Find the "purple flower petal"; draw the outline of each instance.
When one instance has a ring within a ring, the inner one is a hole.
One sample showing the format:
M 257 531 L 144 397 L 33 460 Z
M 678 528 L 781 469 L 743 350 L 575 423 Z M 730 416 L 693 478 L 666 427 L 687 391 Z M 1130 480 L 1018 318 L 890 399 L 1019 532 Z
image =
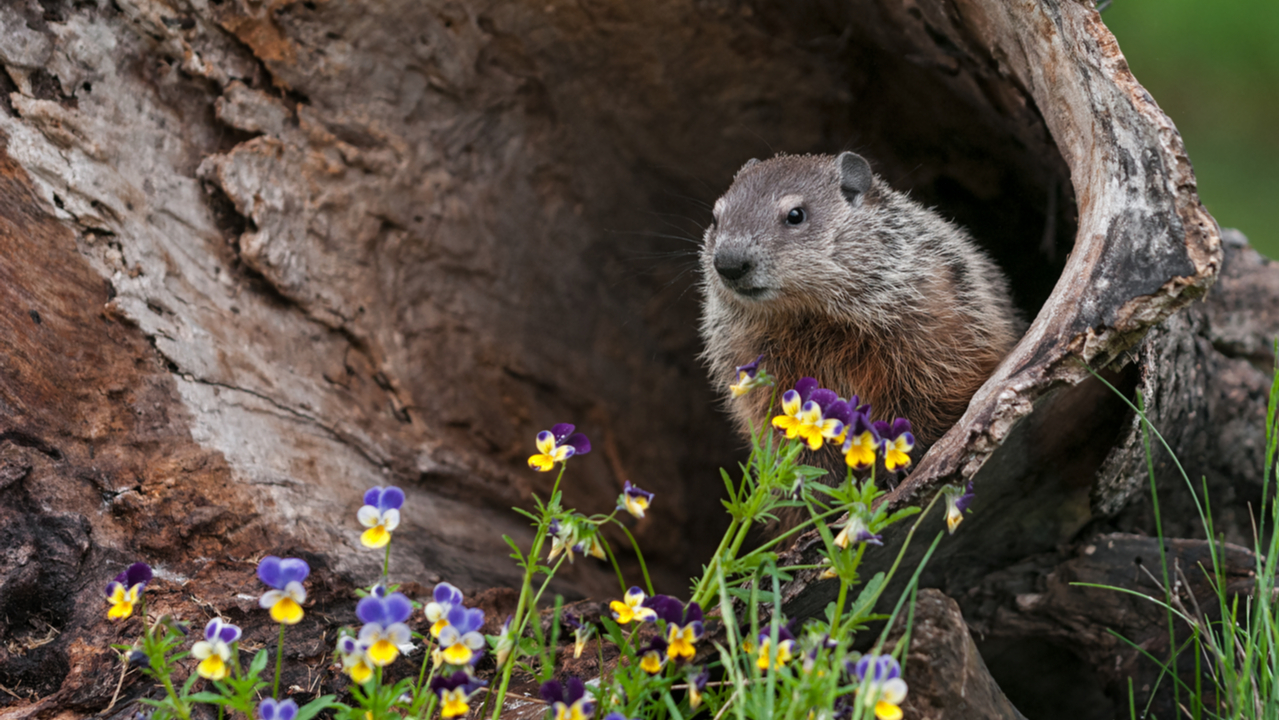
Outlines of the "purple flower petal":
M 574 451 L 573 455 L 583 455 L 588 454 L 591 450 L 591 444 L 587 436 L 581 433 L 574 433 L 557 444 L 561 446 L 568 446 L 572 447 Z
M 564 702 L 564 689 L 561 683 L 555 680 L 551 680 L 540 685 L 540 696 L 548 703 Z
M 881 440 L 885 440 L 891 437 L 890 433 L 891 428 L 888 422 L 880 420 L 872 422 L 872 428 L 876 435 Z
M 799 395 L 802 402 L 808 401 L 811 393 L 819 387 L 817 380 L 811 377 L 803 377 L 795 384 L 795 390 Z
M 967 510 L 975 497 L 972 480 L 970 480 L 967 485 L 964 493 L 955 499 L 955 506 L 958 511 L 963 512 Z
M 551 430 L 556 442 L 556 445 L 560 445 L 564 444 L 563 440 L 573 433 L 575 426 L 567 423 L 560 423 L 553 426 Z
M 366 491 L 363 498 L 363 505 L 377 506 L 382 493 L 382 487 L 373 487 Z
M 653 610 L 658 617 L 671 624 L 679 624 L 683 618 L 684 612 L 684 604 L 675 598 L 665 595 L 654 595 L 644 601 L 643 605 Z
M 463 594 L 459 589 L 447 582 L 441 582 L 433 589 L 433 597 L 434 601 L 443 605 L 457 605 L 462 603 L 463 599 Z
M 366 596 L 358 602 L 356 610 L 357 617 L 364 623 L 374 623 L 384 627 L 390 625 L 393 621 L 387 620 L 387 614 L 382 599 L 372 596 Z
M 132 564 L 122 573 L 123 579 L 118 578 L 126 588 L 131 588 L 136 585 L 145 585 L 150 582 L 153 576 L 150 566 L 142 562 L 137 562 Z
M 296 558 L 285 558 L 280 560 L 279 567 L 279 575 L 281 583 L 278 589 L 283 589 L 284 585 L 294 581 L 300 582 L 304 580 L 308 577 L 310 570 L 309 566 L 304 560 Z
M 745 365 L 735 367 L 735 376 L 737 376 L 744 372 L 747 373 L 748 378 L 755 378 L 758 373 L 759 365 L 763 358 L 763 354 L 761 354 L 753 361 Z
M 909 420 L 905 418 L 895 418 L 892 425 L 890 437 L 897 438 L 905 434 L 910 436 L 911 430 L 911 425 Z
M 384 512 L 390 509 L 398 509 L 403 505 L 405 498 L 405 494 L 399 487 L 393 486 L 383 488 L 377 506 L 380 512 Z
M 266 556 L 260 562 L 257 569 L 257 574 L 260 580 L 270 587 L 277 589 L 282 589 L 286 582 L 282 581 L 281 568 L 281 558 L 274 556 Z
M 818 388 L 813 391 L 806 400 L 814 402 L 820 407 L 823 412 L 824 417 L 828 417 L 825 410 L 833 403 L 840 399 L 835 392 L 825 388 Z
M 226 644 L 230 644 L 239 640 L 241 636 L 241 630 L 238 626 L 231 624 L 223 623 L 217 633 L 217 638 Z
M 449 624 L 457 629 L 459 633 L 463 634 L 477 630 L 484 624 L 484 610 L 467 608 L 461 605 L 456 605 L 450 608 L 447 616 Z
M 703 619 L 703 611 L 699 604 L 695 602 L 691 602 L 685 609 L 684 620 L 685 623 L 696 622 L 700 623 Z
M 381 600 L 384 608 L 385 617 L 388 621 L 386 625 L 403 622 L 412 614 L 413 608 L 412 602 L 404 595 L 398 592 L 394 592 Z
M 584 696 L 585 692 L 585 688 L 583 682 L 577 676 L 572 676 L 566 679 L 565 692 L 565 700 L 566 704 L 572 704 Z
M 630 481 L 624 481 L 624 493 L 631 497 L 644 497 L 651 502 L 655 494 L 654 493 L 646 491 L 634 485 L 632 485 Z
M 836 400 L 823 409 L 823 414 L 824 418 L 833 418 L 839 420 L 843 426 L 848 426 L 853 422 L 854 412 L 847 402 L 840 400 Z

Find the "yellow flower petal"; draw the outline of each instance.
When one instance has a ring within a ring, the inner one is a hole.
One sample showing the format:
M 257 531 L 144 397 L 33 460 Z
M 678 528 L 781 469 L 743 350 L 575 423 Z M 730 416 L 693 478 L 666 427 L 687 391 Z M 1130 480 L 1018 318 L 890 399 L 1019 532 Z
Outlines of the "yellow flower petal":
M 278 623 L 289 625 L 297 624 L 304 617 L 304 612 L 301 606 L 290 597 L 285 596 L 271 607 L 270 611 L 270 615 L 273 620 Z
M 441 712 L 441 716 L 447 719 L 466 715 L 469 709 L 465 692 L 461 687 L 456 689 L 445 691 L 442 698 L 443 702 Z
M 217 654 L 212 654 L 200 662 L 197 668 L 198 675 L 211 680 L 222 680 L 227 674 L 227 666 L 222 657 Z
M 901 720 L 903 714 L 901 710 L 898 706 L 882 701 L 878 701 L 875 707 L 875 714 L 878 720 Z
M 361 536 L 361 543 L 366 547 L 375 549 L 385 547 L 390 540 L 391 535 L 383 525 L 379 524 L 364 531 Z
M 470 662 L 474 654 L 472 650 L 463 643 L 459 642 L 443 650 L 443 658 L 447 663 L 455 665 L 464 665 Z
M 540 472 L 550 471 L 554 468 L 555 458 L 548 454 L 538 454 L 531 456 L 528 460 L 529 467 Z
M 367 652 L 371 661 L 376 665 L 381 666 L 385 666 L 391 663 L 398 657 L 399 649 L 396 645 L 386 639 L 380 639 L 371 646 Z

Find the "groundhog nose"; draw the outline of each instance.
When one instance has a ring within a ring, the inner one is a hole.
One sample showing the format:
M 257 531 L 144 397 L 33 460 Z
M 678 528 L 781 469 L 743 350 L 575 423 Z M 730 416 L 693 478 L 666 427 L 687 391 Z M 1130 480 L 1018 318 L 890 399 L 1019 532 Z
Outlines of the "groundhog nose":
M 714 265 L 717 272 L 724 280 L 731 282 L 739 280 L 750 272 L 753 268 L 753 262 L 748 258 L 738 253 L 725 252 L 715 254 Z

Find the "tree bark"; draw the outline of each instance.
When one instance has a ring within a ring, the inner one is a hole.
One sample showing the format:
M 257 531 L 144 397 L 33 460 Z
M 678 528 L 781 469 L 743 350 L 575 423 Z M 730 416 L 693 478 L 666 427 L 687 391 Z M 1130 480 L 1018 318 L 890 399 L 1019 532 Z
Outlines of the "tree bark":
M 1120 364 L 1153 325 L 1207 290 L 1222 261 L 1217 228 L 1196 197 L 1194 177 L 1177 132 L 1134 79 L 1094 9 L 1078 2 L 675 2 L 484 3 L 402 0 L 373 4 L 279 0 L 24 0 L 0 6 L 0 506 L 6 550 L 0 564 L 0 718 L 90 714 L 108 707 L 118 676 L 100 589 L 129 562 L 143 558 L 159 568 L 152 607 L 199 621 L 220 613 L 246 626 L 246 643 L 271 643 L 274 630 L 256 608 L 255 560 L 268 553 L 303 556 L 316 568 L 309 617 L 290 638 L 291 682 L 309 693 L 340 683 L 326 665 L 335 627 L 353 621 L 350 590 L 377 577 L 381 559 L 359 549 L 355 512 L 366 487 L 396 483 L 410 496 L 392 551 L 393 571 L 418 598 L 443 579 L 470 591 L 515 584 L 504 533 L 527 546 L 530 530 L 509 508 L 550 489 L 550 479 L 524 467 L 537 431 L 568 420 L 590 435 L 595 451 L 571 464 L 565 487 L 569 505 L 607 511 L 626 479 L 659 493 L 652 513 L 633 527 L 662 588 L 679 593 L 718 539 L 718 466 L 733 466 L 742 447 L 715 406 L 698 361 L 696 282 L 690 258 L 713 201 L 745 159 L 775 152 L 826 152 L 856 146 L 889 181 L 965 224 L 1007 271 L 1032 328 L 954 427 L 889 499 L 898 506 L 926 501 L 942 483 L 974 479 L 981 499 L 930 583 L 979 578 L 1123 511 L 1132 494 L 1133 421 L 1084 371 Z M 556 590 L 597 599 L 613 593 L 612 571 L 578 562 Z M 790 590 L 789 612 L 801 617 L 828 602 L 829 589 L 803 576 Z M 122 714 L 145 687 L 131 680 L 111 713 Z M 1117 369 L 1123 387 L 1166 382 Z M 1261 381 L 1251 376 L 1246 404 L 1254 413 Z M 1256 452 L 1231 472 L 1253 473 Z M 1167 325 L 1171 343 L 1193 330 Z

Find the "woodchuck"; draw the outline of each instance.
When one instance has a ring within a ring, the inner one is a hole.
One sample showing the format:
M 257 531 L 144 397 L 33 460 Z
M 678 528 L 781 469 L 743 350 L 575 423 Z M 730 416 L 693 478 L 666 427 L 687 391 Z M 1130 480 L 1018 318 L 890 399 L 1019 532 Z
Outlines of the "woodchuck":
M 847 152 L 838 155 L 782 155 L 766 161 L 751 160 L 737 173 L 729 190 L 713 205 L 714 220 L 705 233 L 701 256 L 704 302 L 701 330 L 712 381 L 727 397 L 736 378 L 735 367 L 764 354 L 762 366 L 777 378 L 779 395 L 807 375 L 846 398 L 855 394 L 871 405 L 873 419 L 909 418 L 921 449 L 937 440 L 963 413 L 971 397 L 1016 342 L 1024 328 L 1011 303 L 1007 280 L 965 231 L 888 186 L 859 154 Z M 768 423 L 769 392 L 758 391 L 729 403 L 742 433 Z

